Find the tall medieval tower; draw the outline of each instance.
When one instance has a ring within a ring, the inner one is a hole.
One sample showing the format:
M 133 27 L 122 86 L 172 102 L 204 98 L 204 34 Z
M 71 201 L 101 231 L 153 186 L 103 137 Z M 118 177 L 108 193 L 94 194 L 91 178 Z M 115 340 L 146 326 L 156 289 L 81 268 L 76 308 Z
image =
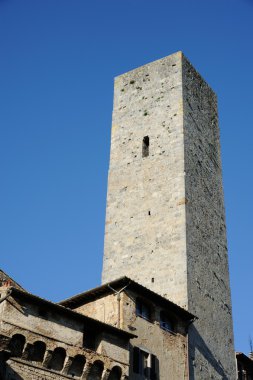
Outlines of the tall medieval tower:
M 143 66 L 116 78 L 112 127 L 110 164 L 108 185 L 103 282 L 107 282 L 125 275 L 187 309 L 199 318 L 189 330 L 189 357 L 190 379 L 235 379 L 235 367 L 226 235 L 216 95 L 196 71 L 182 53 L 178 52 L 165 58 Z

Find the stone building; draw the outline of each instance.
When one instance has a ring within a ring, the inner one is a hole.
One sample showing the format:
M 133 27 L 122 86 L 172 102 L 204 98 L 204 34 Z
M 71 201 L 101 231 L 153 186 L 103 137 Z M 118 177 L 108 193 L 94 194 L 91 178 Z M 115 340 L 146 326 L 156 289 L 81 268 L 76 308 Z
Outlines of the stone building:
M 194 321 L 195 317 L 185 310 L 165 298 L 126 277 L 121 278 L 61 302 L 61 305 L 86 315 L 91 316 L 103 322 L 133 333 L 138 335 L 132 339 L 129 347 L 130 355 L 130 364 L 129 377 L 134 380 L 145 379 L 166 379 L 169 373 L 169 378 L 174 379 L 186 379 L 188 375 L 188 346 L 187 335 L 189 326 Z
M 0 375 L 3 380 L 41 379 L 62 379 L 73 378 L 82 379 L 179 380 L 236 379 L 236 367 L 234 350 L 227 252 L 226 232 L 220 155 L 217 104 L 215 94 L 180 51 L 172 55 L 116 77 L 111 139 L 111 149 L 108 185 L 103 272 L 101 286 L 74 296 L 57 304 L 47 301 L 27 292 L 4 273 L 0 271 Z
M 226 232 L 220 154 L 217 103 L 215 94 L 182 53 L 178 52 L 165 58 L 141 67 L 115 78 L 114 106 L 112 124 L 110 166 L 109 170 L 103 274 L 103 283 L 124 275 L 128 276 L 139 283 L 186 309 L 199 318 L 189 329 L 189 355 L 190 377 L 200 379 L 214 378 L 218 379 L 235 379 L 235 365 L 228 265 Z
M 129 342 L 135 335 L 76 312 L 52 302 L 40 298 L 17 288 L 8 282 L 0 288 L 0 319 L 1 323 L 0 334 L 0 379 L 16 380 L 27 379 L 64 379 L 68 378 L 95 379 L 128 379 L 129 365 Z
M 251 352 L 249 357 L 244 354 L 245 353 L 240 352 L 236 352 L 237 366 L 237 368 L 238 380 L 253 380 L 253 357 L 252 352 Z

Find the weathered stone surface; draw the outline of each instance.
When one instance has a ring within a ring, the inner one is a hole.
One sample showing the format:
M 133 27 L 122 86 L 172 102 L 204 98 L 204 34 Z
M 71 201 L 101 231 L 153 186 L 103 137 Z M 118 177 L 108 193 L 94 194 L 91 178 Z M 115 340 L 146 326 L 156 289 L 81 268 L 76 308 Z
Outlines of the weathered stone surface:
M 103 282 L 108 282 L 121 276 L 126 275 L 156 292 L 166 297 L 197 315 L 200 319 L 190 331 L 190 367 L 191 379 L 235 379 L 235 361 L 233 349 L 233 335 L 228 271 L 225 220 L 223 198 L 216 97 L 211 89 L 182 54 L 179 52 L 170 56 L 131 71 L 116 78 L 111 138 L 111 148 L 108 184 Z
M 139 375 L 133 372 L 133 347 L 137 347 L 156 356 L 158 365 L 156 374 L 157 379 L 163 380 L 167 379 L 180 380 L 188 379 L 187 327 L 190 321 L 183 321 L 180 316 L 172 312 L 169 307 L 165 308 L 157 302 L 147 300 L 151 313 L 150 321 L 136 315 L 136 300 L 140 297 L 144 297 L 140 294 L 126 288 L 119 296 L 117 294 L 104 296 L 79 306 L 76 310 L 88 316 L 92 316 L 97 319 L 106 323 L 115 325 L 119 322 L 122 329 L 131 331 L 138 336 L 131 340 L 130 357 L 130 370 L 129 379 L 134 380 L 144 379 Z M 160 326 L 160 312 L 165 312 L 174 321 L 173 331 L 167 331 Z
M 10 294 L 6 287 L 0 288 L 0 325 L 0 379 L 30 380 L 77 378 L 88 379 L 88 368 L 95 373 L 94 368 L 97 362 L 104 372 L 109 375 L 115 366 L 121 368 L 122 374 L 128 375 L 129 359 L 129 341 L 127 337 L 118 335 L 116 329 L 107 331 L 106 325 L 98 325 L 98 321 L 94 321 L 95 325 L 87 325 L 82 316 L 78 317 L 76 313 L 71 314 L 62 307 L 28 294 L 22 299 L 25 292 L 16 292 L 14 297 L 14 288 Z M 9 294 L 8 298 L 4 297 Z

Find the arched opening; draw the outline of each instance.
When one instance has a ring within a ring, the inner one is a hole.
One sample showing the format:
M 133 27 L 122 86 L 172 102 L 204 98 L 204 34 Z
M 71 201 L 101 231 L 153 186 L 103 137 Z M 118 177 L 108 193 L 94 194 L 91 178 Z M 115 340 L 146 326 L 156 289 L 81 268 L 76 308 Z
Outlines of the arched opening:
M 75 377 L 80 377 L 82 374 L 84 368 L 85 362 L 86 361 L 84 356 L 80 355 L 76 355 L 73 359 L 73 360 L 68 371 L 68 375 Z
M 61 371 L 63 367 L 66 355 L 66 352 L 64 348 L 58 347 L 53 351 L 51 359 L 48 365 L 48 368 L 57 371 Z
M 122 373 L 122 369 L 118 366 L 114 366 L 116 367 L 113 367 L 109 375 L 108 380 L 120 380 L 121 378 Z
M 29 355 L 28 360 L 39 362 L 43 362 L 44 357 L 46 349 L 46 345 L 44 342 L 40 341 L 36 341 L 31 348 L 30 354 Z
M 99 361 L 95 361 L 92 366 L 90 371 L 87 377 L 87 380 L 99 380 L 101 379 L 104 367 L 104 366 L 103 362 Z
M 26 340 L 24 336 L 20 334 L 14 334 L 9 343 L 8 348 L 10 351 L 12 356 L 19 357 L 22 355 L 24 347 Z

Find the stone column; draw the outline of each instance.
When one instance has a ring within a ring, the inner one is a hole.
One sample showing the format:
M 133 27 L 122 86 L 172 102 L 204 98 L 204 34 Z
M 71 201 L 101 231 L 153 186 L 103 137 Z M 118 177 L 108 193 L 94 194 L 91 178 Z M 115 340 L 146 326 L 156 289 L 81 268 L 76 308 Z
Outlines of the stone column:
M 52 357 L 52 350 L 46 350 L 44 357 L 43 364 L 42 362 L 43 367 L 46 367 L 47 368 L 50 361 Z
M 31 353 L 33 349 L 33 345 L 29 343 L 27 343 L 24 348 L 21 358 L 25 360 L 28 360 Z
M 101 377 L 101 380 L 107 380 L 108 379 L 110 374 L 110 370 L 108 369 L 104 369 Z
M 71 365 L 73 361 L 73 358 L 71 357 L 66 356 L 66 357 L 63 367 L 62 371 L 61 371 L 62 373 L 67 375 L 68 372 Z
M 87 379 L 88 374 L 89 375 L 92 365 L 92 363 L 87 361 L 85 364 L 85 366 L 83 372 L 81 376 L 81 380 L 83 380 Z

